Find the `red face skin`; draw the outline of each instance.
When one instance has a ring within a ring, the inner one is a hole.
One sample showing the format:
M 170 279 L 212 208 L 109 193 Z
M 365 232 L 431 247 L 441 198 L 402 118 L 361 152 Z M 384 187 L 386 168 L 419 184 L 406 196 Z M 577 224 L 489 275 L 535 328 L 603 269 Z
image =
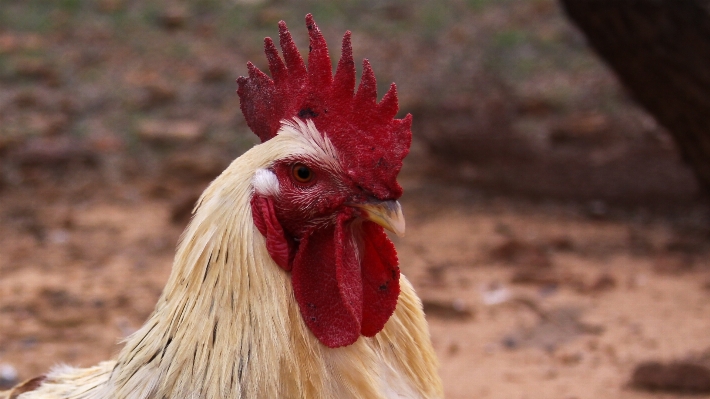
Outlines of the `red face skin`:
M 272 167 L 272 171 L 276 174 L 280 188 L 280 195 L 273 200 L 277 218 L 286 232 L 296 239 L 301 239 L 309 229 L 333 223 L 337 213 L 347 208 L 346 203 L 351 203 L 359 200 L 365 195 L 352 182 L 334 172 L 320 167 L 315 161 L 294 159 L 279 162 Z M 295 167 L 306 168 L 311 171 L 311 177 L 309 181 L 299 181 L 295 174 Z
M 362 203 L 375 198 L 350 179 L 337 172 L 329 170 L 308 159 L 290 159 L 277 162 L 271 169 L 278 178 L 280 194 L 272 198 L 255 194 L 251 202 L 255 225 L 266 238 L 267 249 L 276 263 L 287 271 L 291 271 L 294 293 L 305 322 L 317 338 L 326 346 L 339 347 L 354 343 L 360 335 L 373 336 L 380 331 L 394 311 L 399 293 L 399 269 L 394 247 L 380 226 L 360 218 L 360 210 L 347 204 Z

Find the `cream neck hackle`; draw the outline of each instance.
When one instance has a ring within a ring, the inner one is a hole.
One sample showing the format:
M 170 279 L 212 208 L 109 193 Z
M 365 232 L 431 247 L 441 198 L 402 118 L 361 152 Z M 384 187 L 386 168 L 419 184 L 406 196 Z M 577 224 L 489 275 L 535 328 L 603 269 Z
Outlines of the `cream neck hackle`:
M 276 137 L 251 149 L 237 159 L 208 187 L 199 200 L 192 220 L 180 240 L 170 277 L 154 311 L 144 325 L 127 339 L 116 360 L 103 362 L 96 366 L 82 369 L 63 366 L 54 369 L 37 390 L 23 394 L 22 399 L 146 399 L 289 398 L 312 399 L 348 398 L 371 399 L 443 397 L 441 383 L 436 371 L 437 365 L 419 300 L 406 278 L 402 277 L 402 289 L 395 312 L 381 332 L 372 338 L 362 337 L 352 345 L 335 349 L 324 347 L 306 327 L 295 301 L 289 274 L 275 264 L 266 250 L 264 239 L 253 223 L 250 204 L 255 174 L 280 159 L 304 156 L 338 168 L 338 155 L 326 137 L 318 132 L 312 122 L 285 122 Z

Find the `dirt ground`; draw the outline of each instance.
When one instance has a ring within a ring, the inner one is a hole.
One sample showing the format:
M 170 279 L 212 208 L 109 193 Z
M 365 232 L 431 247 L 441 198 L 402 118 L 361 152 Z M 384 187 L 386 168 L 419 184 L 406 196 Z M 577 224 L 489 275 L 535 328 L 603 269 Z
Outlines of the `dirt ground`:
M 638 376 L 638 367 L 646 361 L 705 363 L 707 367 L 676 373 L 675 385 L 695 386 L 697 399 L 710 397 L 710 206 L 668 134 L 628 97 L 610 72 L 589 52 L 581 35 L 567 21 L 555 1 L 456 0 L 433 3 L 422 0 L 377 2 L 343 0 L 327 2 L 250 0 L 190 2 L 115 0 L 85 1 L 8 0 L 0 13 L 0 386 L 45 372 L 59 363 L 88 366 L 117 353 L 120 340 L 138 328 L 152 310 L 170 271 L 175 245 L 199 193 L 229 162 L 256 142 L 240 115 L 234 79 L 245 72 L 247 59 L 264 68 L 262 37 L 275 35 L 278 19 L 287 19 L 299 47 L 306 48 L 302 16 L 312 11 L 332 48 L 346 29 L 352 30 L 355 58 L 370 58 L 383 90 L 396 80 L 402 110 L 414 114 L 414 144 L 402 175 L 407 237 L 394 239 L 403 269 L 423 299 L 448 398 L 553 399 L 666 399 L 686 397 L 689 389 L 643 390 L 632 381 L 666 381 L 673 372 Z
M 409 213 L 410 235 L 399 243 L 403 264 L 426 304 L 434 300 L 432 311 L 443 303 L 471 313 L 429 312 L 434 343 L 442 363 L 442 372 L 448 398 L 675 398 L 683 395 L 637 392 L 629 386 L 634 368 L 642 361 L 679 359 L 707 348 L 710 310 L 708 283 L 710 274 L 703 250 L 696 254 L 671 249 L 698 241 L 698 237 L 666 220 L 640 219 L 630 215 L 619 219 L 594 219 L 574 209 L 525 204 L 496 199 L 480 203 L 469 200 L 440 212 L 432 211 L 436 204 L 414 205 Z

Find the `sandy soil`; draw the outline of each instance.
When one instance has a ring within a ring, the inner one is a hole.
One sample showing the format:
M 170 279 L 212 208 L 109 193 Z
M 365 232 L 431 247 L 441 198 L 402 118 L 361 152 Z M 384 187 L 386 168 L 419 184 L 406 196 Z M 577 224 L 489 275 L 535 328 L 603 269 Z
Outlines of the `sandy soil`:
M 710 268 L 706 260 L 707 242 L 689 221 L 630 210 L 604 216 L 592 215 L 577 206 L 542 204 L 483 196 L 466 189 L 445 188 L 417 180 L 405 182 L 410 190 L 403 200 L 409 227 L 406 238 L 396 240 L 404 273 L 410 278 L 424 300 L 448 398 L 655 398 L 674 398 L 679 396 L 641 392 L 627 386 L 634 368 L 641 360 L 682 358 L 710 347 Z M 157 182 L 139 180 L 109 187 L 94 186 L 92 178 L 78 174 L 57 183 L 6 190 L 0 198 L 0 273 L 0 363 L 13 365 L 23 379 L 40 373 L 59 363 L 86 366 L 116 354 L 118 341 L 139 327 L 151 310 L 169 273 L 174 245 L 185 222 L 172 222 L 175 202 L 156 194 Z
M 468 310 L 472 317 L 455 320 L 430 313 L 429 318 L 434 342 L 442 363 L 442 372 L 448 398 L 669 398 L 677 396 L 636 392 L 627 386 L 635 366 L 643 360 L 680 358 L 708 347 L 710 343 L 707 335 L 710 312 L 707 263 L 701 259 L 690 260 L 687 253 L 668 253 L 662 249 L 679 238 L 679 232 L 664 222 L 639 223 L 631 220 L 593 220 L 569 210 L 532 207 L 494 201 L 483 205 L 471 204 L 450 208 L 432 215 L 416 207 L 410 213 L 410 235 L 399 244 L 403 263 L 425 302 L 451 303 L 455 308 Z

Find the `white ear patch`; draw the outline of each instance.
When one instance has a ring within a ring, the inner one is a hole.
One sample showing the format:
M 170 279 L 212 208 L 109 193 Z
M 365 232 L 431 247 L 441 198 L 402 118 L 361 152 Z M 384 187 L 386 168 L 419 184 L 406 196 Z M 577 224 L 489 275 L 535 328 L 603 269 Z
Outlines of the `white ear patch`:
M 255 174 L 253 178 L 252 184 L 256 193 L 263 196 L 276 196 L 279 194 L 280 190 L 278 179 L 274 173 L 270 170 L 266 169 L 258 169 Z

